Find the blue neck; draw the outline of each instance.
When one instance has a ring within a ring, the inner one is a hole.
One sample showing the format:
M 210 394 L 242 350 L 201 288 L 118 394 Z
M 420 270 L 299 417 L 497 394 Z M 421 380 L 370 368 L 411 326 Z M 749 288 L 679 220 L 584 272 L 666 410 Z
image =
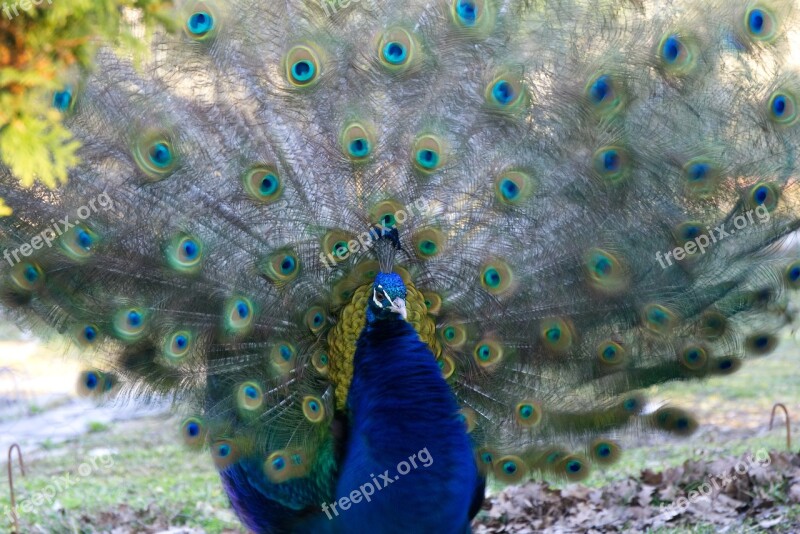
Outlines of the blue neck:
M 428 346 L 422 342 L 413 327 L 405 320 L 375 321 L 366 326 L 358 341 L 354 362 L 354 374 L 347 402 L 350 419 L 348 442 L 337 488 L 337 501 L 345 497 L 350 498 L 353 491 L 368 492 L 368 483 L 375 489 L 369 503 L 363 500 L 339 511 L 338 518 L 349 532 L 377 532 L 390 523 L 396 531 L 421 532 L 452 532 L 461 534 L 468 529 L 470 504 L 480 483 L 471 444 L 462 421 L 458 417 L 459 407 Z M 406 475 L 401 472 L 407 465 L 409 470 Z M 388 475 L 390 483 L 380 475 Z

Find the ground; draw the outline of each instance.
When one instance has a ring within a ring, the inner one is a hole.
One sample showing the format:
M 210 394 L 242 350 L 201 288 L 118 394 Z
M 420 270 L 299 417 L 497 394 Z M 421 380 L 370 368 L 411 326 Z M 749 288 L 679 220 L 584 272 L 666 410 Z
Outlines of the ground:
M 599 532 L 615 530 L 630 532 L 800 532 L 800 456 L 787 454 L 783 414 L 777 416 L 775 429 L 768 431 L 771 405 L 783 401 L 791 413 L 800 421 L 800 347 L 789 332 L 774 355 L 749 363 L 736 375 L 695 384 L 680 383 L 651 391 L 652 396 L 693 410 L 704 423 L 695 435 L 685 440 L 651 438 L 627 449 L 620 463 L 611 469 L 594 472 L 583 484 L 533 482 L 520 488 L 496 488 L 476 521 L 474 532 Z M 26 476 L 21 478 L 15 466 L 16 501 L 21 532 L 244 533 L 229 509 L 209 457 L 186 450 L 177 439 L 178 418 L 159 405 L 147 410 L 137 406 L 100 406 L 72 395 L 79 367 L 61 358 L 53 359 L 53 349 L 24 341 L 0 342 L 0 452 L 5 463 L 5 452 L 12 441 L 19 441 L 25 456 Z M 709 499 L 693 499 L 685 509 L 666 511 L 659 506 L 688 496 L 711 477 L 719 487 Z M 10 526 L 10 494 L 0 490 L 0 530 Z M 731 470 L 750 455 L 763 462 L 739 465 L 747 468 L 746 473 L 730 477 Z M 797 450 L 800 438 L 791 446 Z

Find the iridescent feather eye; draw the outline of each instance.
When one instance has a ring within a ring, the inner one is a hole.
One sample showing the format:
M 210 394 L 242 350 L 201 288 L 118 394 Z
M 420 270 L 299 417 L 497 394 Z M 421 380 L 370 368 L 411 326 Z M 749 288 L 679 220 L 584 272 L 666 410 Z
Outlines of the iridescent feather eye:
M 262 265 L 262 273 L 275 284 L 282 285 L 296 279 L 300 272 L 301 266 L 300 259 L 295 253 L 290 250 L 279 250 L 270 255 Z
M 552 318 L 542 321 L 540 328 L 540 339 L 544 347 L 548 350 L 559 353 L 564 353 L 570 349 L 574 341 L 574 331 L 572 325 L 565 320 L 560 318 Z
M 168 265 L 175 270 L 184 273 L 195 273 L 200 269 L 203 257 L 203 245 L 200 240 L 190 235 L 181 233 L 176 235 L 167 245 L 165 249 L 165 255 Z
M 671 331 L 677 321 L 676 314 L 664 306 L 656 304 L 650 304 L 644 307 L 643 314 L 643 321 L 646 328 L 651 331 L 657 334 L 665 334 Z
M 425 305 L 428 313 L 435 316 L 439 314 L 441 310 L 443 302 L 442 298 L 439 294 L 431 292 L 424 292 L 423 295 Z
M 237 387 L 237 404 L 240 410 L 247 412 L 258 410 L 263 406 L 264 400 L 263 391 L 260 385 L 252 381 L 248 381 L 241 384 Z
M 630 163 L 630 159 L 626 151 L 622 147 L 616 146 L 607 146 L 596 151 L 593 157 L 593 166 L 597 174 L 609 184 L 616 184 L 621 182 L 629 176 L 631 168 Z
M 490 82 L 485 91 L 485 99 L 490 108 L 499 111 L 510 113 L 516 112 L 523 108 L 527 100 L 528 93 L 522 80 L 517 76 L 510 73 L 505 73 L 498 76 Z
M 699 371 L 704 369 L 708 362 L 708 356 L 706 351 L 703 347 L 697 346 L 689 346 L 682 350 L 678 355 L 680 364 L 687 369 L 691 371 Z
M 559 461 L 555 467 L 555 472 L 557 475 L 564 476 L 569 482 L 575 482 L 583 480 L 589 476 L 590 472 L 589 462 L 585 459 L 576 455 L 568 455 Z
M 312 357 L 312 364 L 317 371 L 319 373 L 324 376 L 327 376 L 329 372 L 329 357 L 327 353 L 321 352 L 316 352 Z
M 594 289 L 600 292 L 608 294 L 618 293 L 624 290 L 628 287 L 628 277 L 620 260 L 612 253 L 602 249 L 594 248 L 588 251 L 584 258 L 584 265 L 588 278 L 589 285 Z
M 181 330 L 166 337 L 164 341 L 163 351 L 164 357 L 172 363 L 176 363 L 182 361 L 190 352 L 192 348 L 194 337 L 191 331 L 185 330 Z
M 341 143 L 343 152 L 345 156 L 354 161 L 363 160 L 369 157 L 374 149 L 375 143 L 374 134 L 369 126 L 358 123 L 353 123 L 346 126 L 343 131 L 341 137 Z
M 508 455 L 495 460 L 493 472 L 497 480 L 504 483 L 511 484 L 517 483 L 524 479 L 528 472 L 527 466 L 521 458 Z
M 744 25 L 747 35 L 752 39 L 758 41 L 771 41 L 777 34 L 779 25 L 775 15 L 769 10 L 762 6 L 756 5 L 746 10 L 744 18 Z
M 745 347 L 752 355 L 762 356 L 771 353 L 777 346 L 778 342 L 778 338 L 771 334 L 762 332 L 753 334 L 747 337 L 745 341 Z
M 498 259 L 490 262 L 483 267 L 480 274 L 480 278 L 481 284 L 486 291 L 493 295 L 500 295 L 507 292 L 513 285 L 513 272 L 506 262 Z
M 322 249 L 326 255 L 332 256 L 335 261 L 340 262 L 345 260 L 351 255 L 350 242 L 355 240 L 351 234 L 340 230 L 329 230 L 322 239 Z
M 792 263 L 785 268 L 784 273 L 784 280 L 787 286 L 791 289 L 800 289 L 800 260 Z
M 499 174 L 495 180 L 495 196 L 503 205 L 514 206 L 519 205 L 529 198 L 535 189 L 535 185 L 530 175 L 524 172 L 511 170 Z
M 224 306 L 223 319 L 224 317 L 224 329 L 230 335 L 240 335 L 249 331 L 253 324 L 255 312 L 253 304 L 248 298 L 241 296 L 236 296 L 227 300 Z
M 419 170 L 425 173 L 431 173 L 441 168 L 445 162 L 445 158 L 442 141 L 438 137 L 431 135 L 423 135 L 418 137 L 414 143 L 412 154 L 412 160 L 415 167 Z
M 495 340 L 486 339 L 480 341 L 475 347 L 473 354 L 476 363 L 482 367 L 490 367 L 502 360 L 504 353 L 503 346 Z
M 386 228 L 392 228 L 403 224 L 403 222 L 398 220 L 398 217 L 401 212 L 404 212 L 403 207 L 400 203 L 392 200 L 385 200 L 378 203 L 370 209 L 370 221 L 374 224 Z
M 682 248 L 688 257 L 692 257 L 703 253 L 704 249 L 699 247 L 696 240 L 702 236 L 708 237 L 708 229 L 698 221 L 688 221 L 676 226 L 673 230 L 673 235 L 677 246 Z
M 9 275 L 11 282 L 15 288 L 26 293 L 31 293 L 40 289 L 44 286 L 45 280 L 45 274 L 41 267 L 36 262 L 23 262 L 14 266 L 11 270 Z
M 324 329 L 327 323 L 327 317 L 324 308 L 318 306 L 314 306 L 305 312 L 304 321 L 307 327 L 313 334 L 317 334 Z
M 585 97 L 595 111 L 601 114 L 608 115 L 615 113 L 622 107 L 623 101 L 621 91 L 617 86 L 615 79 L 610 74 L 600 74 L 591 80 L 587 85 L 585 89 Z
M 214 442 L 211 446 L 211 450 L 212 458 L 216 466 L 219 470 L 223 470 L 238 460 L 238 449 L 232 441 L 226 439 L 222 439 Z
M 608 340 L 600 343 L 597 348 L 597 352 L 598 358 L 601 364 L 608 367 L 613 367 L 621 365 L 626 362 L 626 350 L 618 343 L 612 340 Z
M 719 183 L 720 175 L 720 171 L 718 167 L 713 161 L 703 158 L 698 158 L 689 161 L 684 168 L 685 185 L 687 194 L 700 199 L 712 197 L 715 193 Z
M 520 426 L 527 427 L 533 427 L 539 424 L 542 418 L 542 409 L 540 404 L 533 401 L 526 400 L 517 404 L 514 412 L 516 421 Z
M 52 101 L 52 106 L 59 111 L 63 113 L 67 112 L 73 109 L 75 102 L 73 87 L 67 86 L 65 88 L 59 91 L 54 91 Z
M 72 332 L 72 337 L 78 345 L 84 348 L 94 345 L 100 338 L 100 330 L 95 324 L 81 324 L 74 328 Z
M 264 462 L 264 472 L 271 482 L 275 484 L 279 484 L 298 476 L 296 461 L 291 458 L 295 455 L 289 451 L 283 450 L 278 450 L 270 454 Z
M 285 60 L 286 77 L 291 84 L 297 87 L 309 87 L 315 84 L 319 78 L 321 65 L 318 54 L 311 46 L 300 45 L 292 48 L 287 54 Z
M 206 438 L 206 430 L 204 422 L 199 417 L 190 417 L 183 421 L 181 425 L 181 434 L 184 444 L 191 449 L 199 449 L 204 445 Z
M 449 356 L 444 356 L 437 361 L 442 373 L 443 378 L 446 380 L 453 376 L 456 369 L 454 360 Z
M 779 90 L 771 95 L 768 104 L 768 115 L 770 119 L 777 124 L 784 126 L 792 125 L 797 122 L 798 116 L 797 102 L 794 94 L 784 90 Z
M 252 169 L 245 174 L 243 178 L 243 183 L 245 190 L 252 199 L 265 203 L 270 203 L 274 202 L 280 198 L 283 192 L 283 182 L 279 174 L 275 168 L 271 166 L 259 166 Z
M 772 212 L 777 206 L 779 198 L 779 189 L 772 183 L 759 182 L 755 185 L 747 192 L 746 203 L 754 209 L 757 209 L 763 206 L 767 211 Z
M 658 57 L 663 68 L 669 73 L 679 75 L 685 74 L 692 70 L 696 60 L 696 48 L 694 42 L 689 38 L 673 33 L 664 36 L 660 42 L 658 48 Z
M 728 319 L 722 314 L 717 311 L 710 310 L 705 312 L 704 312 L 700 318 L 699 327 L 699 335 L 705 339 L 712 341 L 720 338 L 727 332 Z
M 381 63 L 385 68 L 392 72 L 401 72 L 406 70 L 412 65 L 415 58 L 417 46 L 415 41 L 411 34 L 402 28 L 391 28 L 384 33 L 379 42 L 378 49 L 378 56 Z
M 449 323 L 444 325 L 439 329 L 440 337 L 443 343 L 449 347 L 456 349 L 461 347 L 466 342 L 467 336 L 467 329 L 462 325 Z
M 99 396 L 103 391 L 104 387 L 104 377 L 102 372 L 94 369 L 89 369 L 81 372 L 78 378 L 77 387 L 78 396 L 85 397 Z
M 293 344 L 283 341 L 279 341 L 273 345 L 270 351 L 270 358 L 275 365 L 284 372 L 288 372 L 295 367 L 297 350 Z
M 610 465 L 616 462 L 620 458 L 621 452 L 620 446 L 614 441 L 600 438 L 593 442 L 590 447 L 590 454 L 593 461 L 600 465 Z
M 145 136 L 134 145 L 133 151 L 135 160 L 142 172 L 152 180 L 160 180 L 166 177 L 176 168 L 178 159 L 177 155 L 170 136 L 165 133 L 154 133 Z
M 698 425 L 696 420 L 684 410 L 678 408 L 666 406 L 661 408 L 650 416 L 656 428 L 676 434 L 680 436 L 687 436 L 692 434 L 696 430 Z
M 487 35 L 494 25 L 495 17 L 495 10 L 492 0 L 451 0 L 451 15 L 456 27 L 472 35 L 481 37 Z
M 146 332 L 147 324 L 147 317 L 145 311 L 141 308 L 125 308 L 115 312 L 113 320 L 113 329 L 117 337 L 124 341 L 132 342 L 141 339 Z
M 424 260 L 432 258 L 440 254 L 443 250 L 445 238 L 441 230 L 434 228 L 428 228 L 416 232 L 412 238 L 414 249 L 419 257 Z
M 83 224 L 78 224 L 73 228 L 64 233 L 59 239 L 59 243 L 63 251 L 72 259 L 78 261 L 83 261 L 90 257 L 93 253 L 98 242 L 99 238 L 93 231 Z
M 209 38 L 215 33 L 216 27 L 216 22 L 214 14 L 210 11 L 204 10 L 196 10 L 190 14 L 187 18 L 185 26 L 185 31 L 190 38 L 198 40 L 204 40 Z
M 313 396 L 306 396 L 303 400 L 303 414 L 307 420 L 313 423 L 320 423 L 324 421 L 326 413 L 325 407 L 320 398 Z

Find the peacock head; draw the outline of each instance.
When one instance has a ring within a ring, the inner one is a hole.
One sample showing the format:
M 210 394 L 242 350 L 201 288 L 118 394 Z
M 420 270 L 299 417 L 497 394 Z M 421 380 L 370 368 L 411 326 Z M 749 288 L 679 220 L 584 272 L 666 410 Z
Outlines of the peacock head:
M 401 277 L 397 274 L 393 272 L 388 273 L 380 272 L 375 279 L 372 290 L 372 294 L 368 301 L 367 312 L 366 314 L 368 323 L 373 323 L 380 320 L 388 320 L 407 319 L 406 302 L 407 290 Z

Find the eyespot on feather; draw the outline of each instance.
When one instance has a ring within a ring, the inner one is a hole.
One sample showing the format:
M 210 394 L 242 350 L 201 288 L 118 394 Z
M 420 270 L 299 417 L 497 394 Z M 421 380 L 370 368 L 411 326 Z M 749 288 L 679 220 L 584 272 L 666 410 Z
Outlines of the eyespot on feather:
M 223 311 L 224 325 L 225 332 L 229 335 L 242 335 L 248 332 L 251 328 L 253 324 L 255 313 L 254 305 L 251 300 L 246 297 L 240 295 L 232 297 L 225 302 Z
M 144 309 L 137 307 L 132 308 L 124 308 L 119 310 L 114 314 L 113 321 L 113 329 L 118 339 L 127 342 L 139 341 L 147 332 L 148 320 L 148 316 Z
M 522 171 L 509 170 L 498 175 L 495 180 L 495 196 L 503 205 L 512 206 L 520 205 L 532 195 L 535 189 L 534 181 L 530 175 Z
M 274 252 L 261 264 L 261 273 L 278 286 L 282 286 L 296 279 L 301 271 L 301 263 L 299 258 L 291 249 L 281 249 Z
M 393 27 L 384 32 L 379 41 L 377 49 L 377 54 L 381 65 L 390 72 L 395 73 L 405 72 L 414 65 L 418 52 L 418 45 L 412 33 L 401 27 Z
M 678 319 L 675 313 L 665 306 L 657 304 L 648 304 L 643 308 L 642 317 L 644 326 L 653 333 L 661 335 L 669 333 L 677 323 Z
M 515 406 L 514 414 L 517 424 L 523 427 L 531 428 L 536 426 L 541 422 L 543 413 L 541 404 L 537 402 L 529 400 L 524 400 Z
M 427 174 L 437 171 L 445 164 L 446 160 L 443 141 L 439 137 L 432 135 L 420 135 L 414 142 L 412 153 L 412 161 L 415 168 L 420 171 Z
M 495 460 L 493 466 L 493 472 L 496 479 L 501 482 L 508 484 L 514 484 L 521 481 L 528 475 L 529 471 L 528 467 L 522 459 L 517 456 L 507 455 Z
M 194 339 L 194 334 L 188 330 L 180 330 L 165 337 L 162 353 L 167 360 L 171 363 L 178 363 L 184 360 L 186 356 L 190 353 L 193 347 Z
M 465 36 L 480 38 L 487 36 L 494 28 L 496 16 L 496 9 L 494 5 L 494 0 L 451 0 L 451 16 L 456 28 Z
M 159 181 L 170 175 L 177 167 L 179 158 L 174 146 L 171 135 L 166 132 L 151 132 L 143 135 L 134 143 L 133 150 L 134 159 L 141 171 L 152 181 Z
M 561 318 L 550 318 L 542 321 L 540 327 L 540 339 L 543 345 L 547 350 L 558 353 L 563 353 L 568 351 L 572 346 L 575 339 L 574 327 L 566 320 Z
M 205 425 L 201 418 L 197 417 L 190 417 L 183 421 L 180 428 L 183 441 L 188 448 L 196 450 L 202 448 L 206 441 L 206 430 Z
M 608 294 L 617 294 L 627 289 L 628 285 L 628 278 L 627 273 L 622 263 L 615 255 L 608 251 L 598 248 L 593 248 L 588 250 L 584 257 L 584 265 L 587 275 L 587 280 L 590 286 L 595 290 L 601 293 Z
M 313 45 L 297 45 L 289 50 L 285 57 L 285 74 L 287 79 L 291 85 L 300 88 L 304 88 L 311 87 L 318 82 L 321 72 L 321 65 L 319 53 L 315 49 Z
M 89 228 L 84 223 L 78 223 L 75 227 L 68 230 L 59 238 L 59 244 L 66 255 L 73 260 L 81 262 L 86 260 L 93 255 L 100 238 Z
M 45 283 L 45 273 L 39 264 L 35 262 L 22 262 L 15 265 L 10 271 L 9 278 L 13 288 L 24 293 L 33 293 L 43 288 Z
M 269 165 L 265 165 L 252 168 L 244 175 L 242 180 L 245 190 L 252 199 L 266 204 L 274 202 L 282 196 L 283 190 L 283 182 L 276 168 Z
M 481 270 L 480 279 L 482 287 L 489 293 L 493 295 L 501 295 L 508 292 L 513 286 L 514 282 L 513 272 L 505 261 L 499 259 L 495 259 L 487 262 Z
M 416 254 L 422 259 L 425 260 L 432 258 L 438 255 L 443 251 L 445 240 L 443 232 L 437 228 L 425 228 L 415 233 L 412 240 Z
M 320 423 L 324 421 L 326 417 L 326 411 L 321 399 L 315 396 L 305 396 L 303 400 L 303 414 L 307 420 L 313 423 Z
M 502 360 L 504 354 L 504 350 L 501 343 L 492 339 L 483 339 L 477 343 L 473 352 L 476 363 L 483 368 L 488 368 L 493 366 Z
M 613 440 L 602 438 L 597 438 L 590 446 L 590 455 L 592 459 L 596 464 L 606 466 L 611 465 L 617 462 L 621 455 L 621 447 Z
M 688 196 L 699 199 L 711 198 L 717 191 L 719 185 L 721 173 L 720 169 L 717 163 L 707 158 L 696 158 L 687 162 L 684 168 L 685 189 Z
M 367 160 L 371 155 L 376 145 L 375 135 L 373 129 L 370 125 L 357 122 L 353 122 L 345 126 L 342 132 L 340 141 L 344 155 L 348 158 L 355 162 Z
M 263 389 L 259 384 L 253 381 L 247 381 L 237 386 L 236 393 L 237 406 L 241 412 L 250 412 L 259 410 L 263 407 L 264 403 Z
M 682 76 L 691 72 L 695 68 L 698 50 L 697 44 L 693 38 L 676 32 L 665 34 L 659 43 L 657 50 L 657 55 L 660 65 L 665 72 L 677 76 Z

